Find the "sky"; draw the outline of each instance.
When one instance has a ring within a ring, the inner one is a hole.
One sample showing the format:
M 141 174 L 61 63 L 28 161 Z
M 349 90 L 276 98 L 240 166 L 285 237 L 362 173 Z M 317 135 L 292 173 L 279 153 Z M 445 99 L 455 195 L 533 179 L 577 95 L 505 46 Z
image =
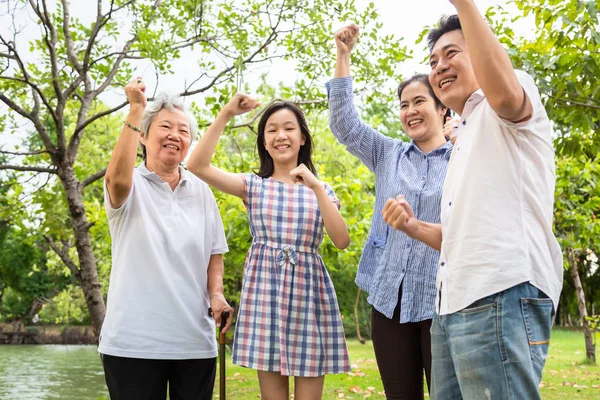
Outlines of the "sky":
M 381 34 L 392 34 L 399 38 L 404 38 L 403 43 L 415 51 L 413 59 L 406 61 L 400 68 L 402 75 L 408 77 L 415 73 L 429 73 L 429 67 L 422 63 L 426 55 L 423 49 L 424 44 L 416 45 L 414 43 L 424 26 L 434 24 L 441 15 L 456 13 L 455 9 L 449 0 L 420 0 L 416 1 L 398 0 L 354 0 L 359 12 L 373 2 L 380 16 L 379 20 L 383 25 Z M 294 64 L 280 60 L 270 64 L 266 64 L 256 67 L 244 75 L 244 82 L 251 82 L 261 74 L 268 72 L 268 82 L 273 85 L 280 83 L 293 84 L 298 77 L 289 73 Z M 198 70 L 194 69 L 195 63 L 186 63 L 184 58 L 174 63 L 175 75 L 161 77 L 157 88 L 159 92 L 164 91 L 177 93 L 183 90 L 185 82 L 195 79 L 198 75 Z M 92 21 L 95 17 L 95 8 L 89 5 L 96 4 L 95 0 L 80 0 L 71 2 L 71 15 L 78 18 L 83 22 Z M 153 91 L 156 81 L 153 68 L 148 63 L 139 65 L 136 74 L 142 75 L 149 88 L 149 93 Z M 490 6 L 502 5 L 508 11 L 515 10 L 514 5 L 509 4 L 504 0 L 477 0 L 476 4 L 482 13 Z M 32 38 L 37 34 L 39 28 L 30 22 L 25 26 L 26 15 L 22 21 L 25 27 L 20 38 L 22 48 Z M 100 98 L 111 106 L 121 103 L 124 99 L 124 92 L 107 92 Z M 0 140 L 0 147 L 13 147 L 16 138 L 9 139 L 6 135 L 1 135 Z M 517 33 L 526 34 L 529 27 L 524 23 L 512 27 Z M 9 27 L 5 19 L 0 18 L 0 31 L 5 35 Z M 332 31 L 331 48 L 331 58 L 335 55 L 334 49 L 335 45 Z M 0 113 L 6 112 L 6 106 L 0 102 Z M 319 84 L 324 84 L 331 76 L 324 76 Z M 0 4 L 2 14 L 6 12 L 6 7 Z M 336 28 L 340 28 L 345 24 L 355 21 L 346 21 Z M 391 82 L 391 87 L 395 86 L 396 82 Z

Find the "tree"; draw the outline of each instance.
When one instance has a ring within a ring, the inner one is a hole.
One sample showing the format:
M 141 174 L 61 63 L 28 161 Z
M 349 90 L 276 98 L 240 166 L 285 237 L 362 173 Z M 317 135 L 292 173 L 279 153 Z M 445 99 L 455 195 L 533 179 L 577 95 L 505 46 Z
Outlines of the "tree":
M 535 0 L 513 0 L 515 4 L 522 14 L 512 19 L 506 12 L 488 11 L 488 17 L 493 18 L 492 24 L 508 51 L 515 65 L 531 74 L 534 78 L 542 96 L 548 114 L 558 134 L 555 144 L 559 154 L 575 154 L 586 151 L 593 155 L 600 151 L 600 135 L 595 134 L 600 130 L 600 87 L 597 83 L 597 78 L 600 74 L 600 13 L 600 0 L 572 0 L 568 1 L 556 0 L 543 1 Z M 532 17 L 535 23 L 535 38 L 529 39 L 516 37 L 508 22 L 513 22 Z
M 578 303 L 578 309 L 584 331 L 587 358 L 595 364 L 595 346 L 588 320 L 588 314 L 585 295 L 581 277 L 587 276 L 579 271 L 584 271 L 590 264 L 589 254 L 600 249 L 600 221 L 596 215 L 600 209 L 600 159 L 595 154 L 593 157 L 579 156 L 580 157 L 566 156 L 559 158 L 555 210 L 555 226 L 557 235 L 563 249 L 567 268 L 572 278 Z
M 15 159 L 0 165 L 0 169 L 52 175 L 51 181 L 61 187 L 57 200 L 57 211 L 45 215 L 45 220 L 65 221 L 71 227 L 67 235 L 48 228 L 44 234 L 49 246 L 61 259 L 83 290 L 95 333 L 99 334 L 105 311 L 91 231 L 92 227 L 84 199 L 92 184 L 103 177 L 105 168 L 83 174 L 76 166 L 84 164 L 81 145 L 86 134 L 104 118 L 126 107 L 126 101 L 110 107 L 103 106 L 100 96 L 109 91 L 120 92 L 134 71 L 134 63 L 146 62 L 151 65 L 158 77 L 173 74 L 173 64 L 196 60 L 197 78 L 186 83 L 180 92 L 181 96 L 203 95 L 207 108 L 213 115 L 235 90 L 242 87 L 241 79 L 248 68 L 280 58 L 296 61 L 299 78 L 293 88 L 287 88 L 286 96 L 304 100 L 307 108 L 324 106 L 322 90 L 315 82 L 332 72 L 331 39 L 336 21 L 353 19 L 372 34 L 365 36 L 356 54 L 355 80 L 376 89 L 389 77 L 398 76 L 395 63 L 406 57 L 405 48 L 398 45 L 392 36 L 378 37 L 381 25 L 375 22 L 377 16 L 372 5 L 358 15 L 352 1 L 245 0 L 233 3 L 228 1 L 134 0 L 97 1 L 95 15 L 91 23 L 82 22 L 71 14 L 71 5 L 63 0 L 55 8 L 46 0 L 10 0 L 5 2 L 7 13 L 1 18 L 11 20 L 9 37 L 0 34 L 0 99 L 10 110 L 13 124 L 16 116 L 27 121 L 27 133 L 23 141 L 24 150 L 1 150 Z M 19 40 L 25 13 L 33 17 L 40 30 L 40 35 L 27 44 Z M 210 114 L 201 113 L 204 123 L 210 121 Z M 369 60 L 378 66 L 374 69 Z
M 555 230 L 563 249 L 565 266 L 571 277 L 565 281 L 573 284 L 577 300 L 579 312 L 585 335 L 587 357 L 595 363 L 595 351 L 587 317 L 587 306 L 585 294 L 585 277 L 579 272 L 589 269 L 588 252 L 597 250 L 598 225 L 595 214 L 600 207 L 597 188 L 598 166 L 597 154 L 600 150 L 600 88 L 597 84 L 597 78 L 600 73 L 600 17 L 598 0 L 543 1 L 535 0 L 516 0 L 512 1 L 523 14 L 511 19 L 506 12 L 490 9 L 487 14 L 495 30 L 506 47 L 515 65 L 531 74 L 538 85 L 543 102 L 555 129 L 555 147 L 557 151 L 557 179 L 555 209 Z M 535 24 L 535 35 L 533 39 L 517 38 L 507 22 L 532 17 Z

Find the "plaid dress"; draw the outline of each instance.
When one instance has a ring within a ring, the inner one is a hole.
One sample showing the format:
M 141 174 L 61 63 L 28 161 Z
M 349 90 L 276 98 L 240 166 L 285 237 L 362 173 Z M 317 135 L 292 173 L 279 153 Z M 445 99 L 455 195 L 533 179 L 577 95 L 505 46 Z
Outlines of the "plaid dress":
M 323 221 L 314 192 L 305 186 L 288 184 L 270 178 L 264 179 L 254 174 L 247 174 L 243 176 L 245 184 L 246 205 L 253 242 L 247 255 L 233 347 L 233 363 L 262 371 L 278 372 L 286 376 L 314 377 L 329 374 L 349 372 L 350 366 L 343 327 L 333 284 L 317 249 L 323 238 Z M 340 204 L 331 187 L 325 183 L 326 192 L 339 209 Z

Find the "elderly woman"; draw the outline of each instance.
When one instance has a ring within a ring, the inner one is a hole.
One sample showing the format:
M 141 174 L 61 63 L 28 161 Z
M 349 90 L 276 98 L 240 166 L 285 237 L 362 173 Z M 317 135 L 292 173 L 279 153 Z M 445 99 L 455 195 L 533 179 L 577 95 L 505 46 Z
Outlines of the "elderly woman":
M 179 99 L 161 95 L 146 108 L 145 85 L 139 77 L 124 87 L 130 105 L 130 110 L 112 154 L 105 177 L 105 204 L 112 240 L 112 267 L 105 320 L 101 333 L 99 346 L 111 399 L 165 399 L 168 385 L 171 399 L 211 399 L 214 384 L 217 352 L 214 318 L 219 323 L 222 310 L 231 310 L 223 295 L 223 265 L 222 254 L 228 250 L 222 223 L 215 200 L 208 186 L 179 165 L 186 156 L 197 129 L 194 119 L 187 115 Z M 139 140 L 142 145 L 145 161 L 135 168 Z M 232 323 L 229 317 L 224 330 Z M 214 315 L 208 315 L 209 305 Z

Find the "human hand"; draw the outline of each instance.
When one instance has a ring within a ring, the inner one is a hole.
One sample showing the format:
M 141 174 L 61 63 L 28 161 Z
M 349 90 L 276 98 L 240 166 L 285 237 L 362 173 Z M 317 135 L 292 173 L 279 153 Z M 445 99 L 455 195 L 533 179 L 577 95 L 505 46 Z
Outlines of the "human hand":
M 304 164 L 300 164 L 299 166 L 290 171 L 290 175 L 294 183 L 299 183 L 304 185 L 313 190 L 322 183 L 315 176 Z
M 350 54 L 353 48 L 357 41 L 359 34 L 359 28 L 356 24 L 351 24 L 344 27 L 337 31 L 334 35 L 338 52 L 342 54 Z
M 214 318 L 217 326 L 220 326 L 221 322 L 221 316 L 223 311 L 229 311 L 229 315 L 227 319 L 226 323 L 223 329 L 221 329 L 221 333 L 225 333 L 231 325 L 233 318 L 233 309 L 227 302 L 222 294 L 217 294 L 211 296 L 210 300 L 212 317 Z
M 138 76 L 130 82 L 125 86 L 125 93 L 131 107 L 136 107 L 146 108 L 147 100 L 145 94 L 146 86 L 143 81 L 141 76 Z
M 226 113 L 229 118 L 246 113 L 260 106 L 260 103 L 254 98 L 248 95 L 241 93 L 236 93 L 224 107 L 222 111 Z
M 418 221 L 413 212 L 412 208 L 403 195 L 399 195 L 394 199 L 388 199 L 382 211 L 384 221 L 395 229 L 403 231 L 412 237 L 418 228 Z
M 450 117 L 446 117 L 446 121 L 443 127 L 443 133 L 446 138 L 450 140 L 452 144 L 454 144 L 456 140 L 457 136 L 453 134 L 453 128 L 459 124 L 460 120 L 458 119 L 453 119 Z

